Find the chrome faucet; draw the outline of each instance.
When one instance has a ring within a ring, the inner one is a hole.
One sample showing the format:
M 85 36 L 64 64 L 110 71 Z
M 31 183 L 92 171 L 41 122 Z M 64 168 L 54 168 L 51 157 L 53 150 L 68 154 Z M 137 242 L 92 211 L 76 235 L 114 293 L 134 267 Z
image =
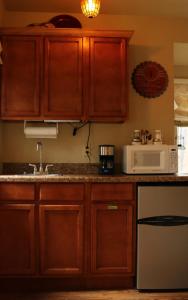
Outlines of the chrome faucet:
M 48 168 L 54 165 L 52 164 L 47 164 L 45 168 L 45 169 L 44 171 L 42 160 L 43 162 L 42 147 L 43 147 L 42 142 L 37 142 L 37 151 L 39 151 L 39 170 L 37 170 L 37 165 L 35 164 L 29 164 L 29 166 L 33 167 L 33 174 L 36 175 L 46 175 L 50 174 L 48 172 Z
M 39 172 L 37 173 L 42 174 L 44 173 L 42 162 L 42 146 L 43 148 L 42 142 L 37 142 L 37 151 L 39 151 Z

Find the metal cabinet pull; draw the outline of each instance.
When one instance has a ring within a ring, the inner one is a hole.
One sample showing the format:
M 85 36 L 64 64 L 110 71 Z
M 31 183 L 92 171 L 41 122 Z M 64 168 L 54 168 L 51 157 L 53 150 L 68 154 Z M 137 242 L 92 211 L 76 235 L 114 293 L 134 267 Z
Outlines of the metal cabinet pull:
M 106 207 L 110 210 L 117 210 L 118 209 L 118 205 L 114 204 L 111 204 Z

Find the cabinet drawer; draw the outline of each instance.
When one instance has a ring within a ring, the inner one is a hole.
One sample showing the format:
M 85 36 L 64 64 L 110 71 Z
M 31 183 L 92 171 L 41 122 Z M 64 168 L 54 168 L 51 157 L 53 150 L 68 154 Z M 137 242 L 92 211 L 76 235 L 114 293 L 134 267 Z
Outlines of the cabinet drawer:
M 0 186 L 0 200 L 34 200 L 35 198 L 35 188 L 34 184 L 22 183 L 1 183 Z
M 46 184 L 41 184 L 40 186 L 40 190 L 39 199 L 42 200 L 61 200 L 65 201 L 74 200 L 83 200 L 84 198 L 84 184 L 66 183 L 56 183 L 48 184 L 50 183 Z
M 133 200 L 134 198 L 134 184 L 130 183 L 103 183 L 99 184 L 92 184 L 91 191 L 91 200 Z

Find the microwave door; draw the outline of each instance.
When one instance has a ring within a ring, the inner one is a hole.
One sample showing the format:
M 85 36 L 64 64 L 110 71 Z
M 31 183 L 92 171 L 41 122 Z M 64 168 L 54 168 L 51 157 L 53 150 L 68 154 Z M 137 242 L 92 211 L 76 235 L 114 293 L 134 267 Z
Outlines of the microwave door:
M 168 166 L 168 162 L 165 156 L 166 151 L 164 150 L 149 150 L 143 149 L 145 150 L 133 151 L 132 154 L 131 163 L 133 172 L 136 173 L 163 173 L 167 172 Z

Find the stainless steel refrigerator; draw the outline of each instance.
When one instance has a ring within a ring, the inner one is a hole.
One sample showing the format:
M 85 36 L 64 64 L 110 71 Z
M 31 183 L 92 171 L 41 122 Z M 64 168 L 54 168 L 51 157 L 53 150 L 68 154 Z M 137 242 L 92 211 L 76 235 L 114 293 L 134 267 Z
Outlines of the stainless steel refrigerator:
M 165 185 L 158 185 L 138 186 L 138 201 L 137 224 L 137 282 L 136 287 L 140 290 L 186 289 L 188 289 L 188 185 L 180 186 L 167 184 Z

